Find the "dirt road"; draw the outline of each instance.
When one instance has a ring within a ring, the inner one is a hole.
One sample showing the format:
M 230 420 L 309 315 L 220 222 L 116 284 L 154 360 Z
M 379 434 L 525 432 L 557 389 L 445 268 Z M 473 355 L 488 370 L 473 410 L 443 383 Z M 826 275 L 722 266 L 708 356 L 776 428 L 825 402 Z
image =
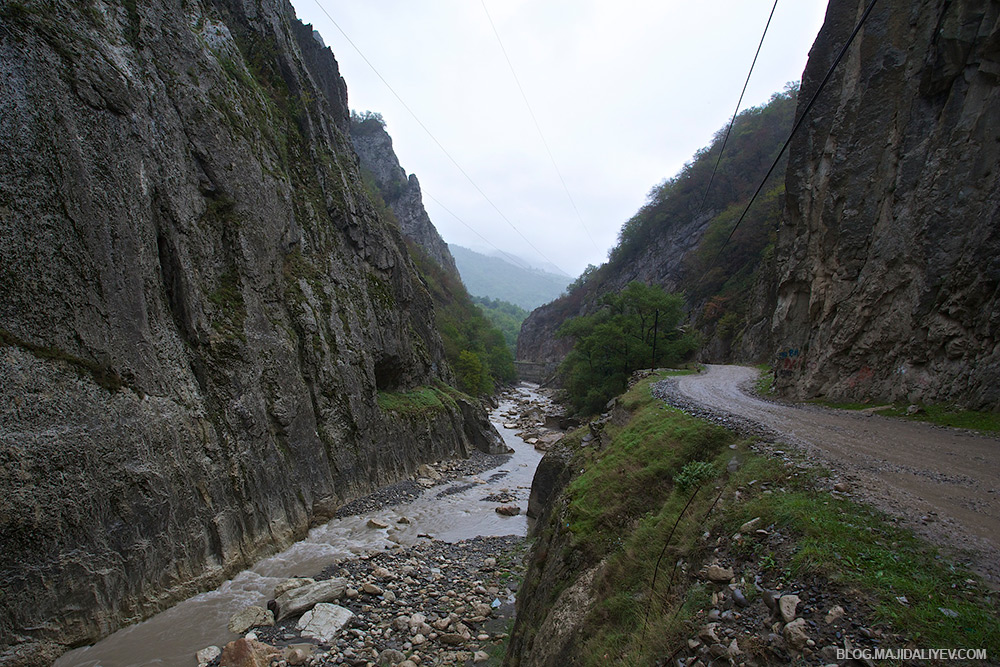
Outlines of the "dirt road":
M 730 414 L 761 425 L 777 434 L 778 441 L 799 447 L 811 458 L 850 483 L 852 493 L 902 519 L 905 524 L 947 550 L 967 554 L 973 568 L 983 574 L 994 588 L 1000 587 L 1000 439 L 989 438 L 965 431 L 897 419 L 806 405 L 791 405 L 762 400 L 742 390 L 756 379 L 756 369 L 734 366 L 709 366 L 704 374 L 677 377 L 677 390 L 682 396 L 717 413 Z

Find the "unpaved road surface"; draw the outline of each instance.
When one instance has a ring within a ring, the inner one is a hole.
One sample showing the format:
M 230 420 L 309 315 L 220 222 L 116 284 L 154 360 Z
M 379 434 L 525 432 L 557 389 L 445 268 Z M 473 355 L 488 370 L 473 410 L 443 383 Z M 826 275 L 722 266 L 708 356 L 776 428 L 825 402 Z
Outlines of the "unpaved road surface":
M 777 441 L 801 448 L 807 457 L 849 482 L 853 494 L 902 519 L 904 523 L 948 551 L 966 556 L 972 567 L 986 577 L 993 588 L 1000 587 L 1000 440 L 961 430 L 878 416 L 806 405 L 792 405 L 767 401 L 748 394 L 744 389 L 756 379 L 758 370 L 737 366 L 708 366 L 706 373 L 677 377 L 676 390 L 681 396 L 718 414 L 731 414 L 772 431 Z

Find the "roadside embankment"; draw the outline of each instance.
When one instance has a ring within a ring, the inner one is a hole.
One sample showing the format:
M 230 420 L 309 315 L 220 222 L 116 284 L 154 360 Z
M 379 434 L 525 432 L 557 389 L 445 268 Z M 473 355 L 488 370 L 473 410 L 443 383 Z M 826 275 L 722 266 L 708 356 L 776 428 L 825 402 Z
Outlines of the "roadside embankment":
M 548 518 L 539 523 L 521 589 L 506 665 L 706 664 L 719 659 L 748 665 L 792 662 L 819 665 L 841 662 L 845 651 L 953 648 L 984 650 L 994 661 L 1000 654 L 1000 626 L 993 592 L 973 575 L 938 555 L 935 550 L 874 508 L 852 500 L 848 483 L 768 441 L 765 432 L 743 436 L 665 405 L 650 392 L 662 375 L 641 379 L 595 424 L 574 431 L 545 456 L 540 471 L 560 457 L 563 473 L 547 476 L 561 487 L 546 489 Z

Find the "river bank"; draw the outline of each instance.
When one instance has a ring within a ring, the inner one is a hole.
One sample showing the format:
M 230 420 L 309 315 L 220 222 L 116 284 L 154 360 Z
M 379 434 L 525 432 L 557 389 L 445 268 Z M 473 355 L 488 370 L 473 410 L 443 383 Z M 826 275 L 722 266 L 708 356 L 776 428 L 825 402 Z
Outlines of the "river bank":
M 468 596 L 467 583 L 481 581 L 470 588 L 473 592 L 477 586 L 487 591 L 481 602 L 488 604 L 505 597 L 501 582 L 491 580 L 498 569 L 475 577 L 471 568 L 482 568 L 487 557 L 499 560 L 516 545 L 481 539 L 512 536 L 519 542 L 527 534 L 528 518 L 523 514 L 535 468 L 542 454 L 523 438 L 533 439 L 542 431 L 546 414 L 558 411 L 536 387 L 521 385 L 503 396 L 490 418 L 513 453 L 493 456 L 476 454 L 465 460 L 443 461 L 420 468 L 412 479 L 401 481 L 342 507 L 337 518 L 311 530 L 307 538 L 285 551 L 258 563 L 215 590 L 196 596 L 140 624 L 128 627 L 93 646 L 68 652 L 56 663 L 56 667 L 141 667 L 146 665 L 176 665 L 177 667 L 195 667 L 195 652 L 212 645 L 221 647 L 240 636 L 227 630 L 230 616 L 249 605 L 265 606 L 277 584 L 290 577 L 315 577 L 331 566 L 351 571 L 370 563 L 372 558 L 388 558 L 392 562 L 436 558 L 451 550 L 451 545 L 471 540 L 460 552 L 469 554 L 496 552 L 494 555 L 481 555 L 480 562 L 453 560 L 441 569 L 445 580 L 455 574 L 455 592 Z M 344 604 L 356 606 L 360 623 L 372 615 L 362 609 L 367 604 L 378 615 L 374 629 L 386 620 L 381 615 L 409 604 L 423 603 L 422 585 L 414 597 L 407 589 L 396 595 L 399 605 L 376 601 L 367 594 Z M 341 660 L 335 664 L 356 664 L 348 661 L 363 660 L 357 646 L 344 647 L 353 649 L 354 658 L 327 649 L 310 649 L 309 654 L 320 662 Z M 433 619 L 451 587 L 441 580 L 429 581 L 428 595 L 434 592 L 425 616 Z M 517 506 L 521 511 L 512 517 L 494 511 L 503 506 Z M 380 634 L 365 633 L 359 626 L 354 629 L 374 641 Z M 503 631 L 477 632 L 474 635 L 489 634 L 491 641 Z M 401 580 L 392 583 L 404 589 L 411 584 Z M 373 659 L 368 651 L 362 664 Z M 295 637 L 284 639 L 287 647 Z

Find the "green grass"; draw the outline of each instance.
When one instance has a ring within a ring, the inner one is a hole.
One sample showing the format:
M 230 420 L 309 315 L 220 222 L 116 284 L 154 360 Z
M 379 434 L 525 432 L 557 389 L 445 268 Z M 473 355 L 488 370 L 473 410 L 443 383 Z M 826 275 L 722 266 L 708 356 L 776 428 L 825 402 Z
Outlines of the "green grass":
M 662 374 L 641 381 L 621 398 L 620 404 L 632 414 L 626 424 L 604 426 L 613 441 L 602 450 L 579 446 L 582 430 L 566 437 L 578 449 L 572 464 L 580 472 L 563 493 L 568 503 L 559 529 L 570 533 L 563 561 L 589 567 L 603 559 L 606 563 L 594 580 L 595 602 L 582 627 L 579 654 L 583 665 L 648 665 L 671 654 L 690 633 L 698 612 L 708 609 L 710 590 L 684 573 L 673 573 L 673 564 L 682 559 L 695 569 L 713 555 L 700 537 L 707 529 L 713 536 L 732 535 L 747 519 L 761 517 L 760 525 L 786 536 L 780 551 L 771 551 L 752 539 L 730 547 L 746 568 L 755 568 L 771 585 L 814 577 L 825 580 L 831 590 L 858 597 L 871 617 L 856 619 L 904 636 L 921 648 L 985 648 L 990 655 L 1000 655 L 1000 621 L 995 611 L 996 597 L 971 575 L 942 558 L 935 550 L 869 507 L 817 490 L 817 479 L 828 474 L 820 469 L 803 469 L 754 454 L 730 432 L 667 407 L 650 396 L 649 388 Z M 685 474 L 697 482 L 696 468 L 707 473 L 708 465 L 683 467 L 693 461 L 711 462 L 716 475 L 703 483 L 685 512 L 692 490 L 681 491 Z M 744 462 L 735 473 L 726 474 L 726 463 L 734 454 Z M 958 613 L 954 619 L 942 613 L 940 607 Z M 715 507 L 715 497 L 724 486 L 722 501 Z M 742 493 L 739 503 L 732 500 L 736 488 Z
M 625 427 L 606 426 L 614 437 L 614 446 L 601 451 L 581 449 L 574 467 L 586 470 L 571 482 L 567 490 L 569 501 L 567 520 L 575 549 L 583 549 L 596 556 L 603 554 L 608 535 L 615 535 L 652 508 L 660 507 L 671 492 L 675 475 L 689 462 L 710 460 L 734 439 L 729 432 L 708 422 L 693 418 L 650 398 L 650 384 L 662 378 L 664 374 L 656 374 L 638 383 L 622 397 L 620 404 L 633 415 Z
M 734 475 L 730 483 L 741 487 L 756 479 L 756 489 L 765 484 L 784 487 L 784 491 L 751 495 L 746 502 L 731 508 L 718 529 L 732 533 L 745 521 L 761 516 L 761 525 L 772 525 L 791 536 L 794 542 L 790 561 L 783 563 L 789 576 L 820 575 L 838 584 L 859 589 L 873 600 L 875 622 L 883 622 L 924 648 L 966 647 L 987 648 L 990 655 L 1000 655 L 1000 620 L 994 610 L 996 602 L 980 583 L 967 584 L 972 575 L 942 558 L 934 549 L 907 531 L 894 526 L 885 515 L 867 506 L 814 490 L 809 473 L 793 478 L 779 461 L 755 456 Z M 946 616 L 939 608 L 950 609 L 958 613 L 957 619 Z M 907 604 L 898 601 L 905 596 Z
M 383 411 L 405 416 L 429 416 L 443 412 L 450 407 L 454 407 L 454 400 L 446 393 L 437 387 L 423 386 L 408 391 L 398 392 L 379 391 L 377 399 L 379 406 Z
M 943 404 L 919 405 L 920 410 L 912 415 L 906 414 L 910 404 L 887 404 L 884 409 L 877 410 L 880 415 L 936 424 L 949 427 L 968 429 L 987 434 L 1000 434 L 1000 413 L 989 411 L 965 410 L 952 405 Z M 880 406 L 869 403 L 816 400 L 811 402 L 833 408 L 847 410 L 862 410 Z
M 772 396 L 774 392 L 775 375 L 773 370 L 767 363 L 755 366 L 760 372 L 755 383 L 755 392 L 760 396 Z

